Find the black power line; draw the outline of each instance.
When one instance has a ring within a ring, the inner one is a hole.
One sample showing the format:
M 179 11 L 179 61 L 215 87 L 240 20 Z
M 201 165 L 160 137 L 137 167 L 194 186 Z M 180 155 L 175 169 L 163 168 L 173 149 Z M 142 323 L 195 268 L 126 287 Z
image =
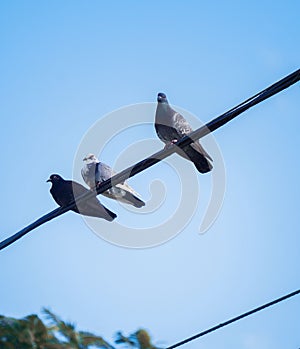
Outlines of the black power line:
M 264 309 L 274 305 L 287 299 L 295 296 L 299 294 L 300 293 L 300 289 L 297 290 L 288 294 L 263 305 L 251 310 L 231 319 L 217 325 L 208 329 L 188 338 L 177 343 L 166 348 L 164 349 L 173 349 L 183 345 L 189 342 L 199 338 L 217 330 L 230 324 L 240 320 L 251 315 Z
M 178 150 L 177 146 L 181 148 L 188 145 L 194 141 L 203 137 L 209 133 L 214 131 L 242 113 L 253 106 L 267 99 L 294 84 L 300 80 L 300 69 L 299 69 L 289 75 L 248 99 L 240 104 L 214 119 L 205 125 L 179 140 L 173 147 L 166 148 L 158 152 L 130 167 L 113 176 L 112 178 L 103 182 L 97 192 L 97 194 L 100 194 L 117 184 L 137 174 L 150 167 L 169 156 Z M 48 213 L 10 237 L 4 240 L 0 244 L 0 251 L 22 237 L 29 232 L 41 225 L 59 216 L 73 208 L 78 203 L 94 196 L 94 193 L 91 191 L 77 198 L 67 206 L 60 207 Z

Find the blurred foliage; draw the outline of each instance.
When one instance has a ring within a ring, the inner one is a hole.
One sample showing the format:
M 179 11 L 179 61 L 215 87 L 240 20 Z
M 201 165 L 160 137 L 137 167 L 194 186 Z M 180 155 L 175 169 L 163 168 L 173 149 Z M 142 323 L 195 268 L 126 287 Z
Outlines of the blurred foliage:
M 126 348 L 149 349 L 159 349 L 151 343 L 151 337 L 146 330 L 140 329 L 127 337 L 120 332 L 117 332 L 114 346 L 109 343 L 100 336 L 86 331 L 78 331 L 75 324 L 64 321 L 58 316 L 48 309 L 44 308 L 42 312 L 45 319 L 45 323 L 38 315 L 33 314 L 20 319 L 0 315 L 0 349 L 85 349 L 102 348 L 107 349 Z

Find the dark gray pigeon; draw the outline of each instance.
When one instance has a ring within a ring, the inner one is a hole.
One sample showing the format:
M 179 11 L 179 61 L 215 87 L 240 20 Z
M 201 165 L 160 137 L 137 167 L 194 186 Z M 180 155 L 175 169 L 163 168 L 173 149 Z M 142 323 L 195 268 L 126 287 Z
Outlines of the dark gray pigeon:
M 104 163 L 99 161 L 95 155 L 90 153 L 82 160 L 86 162 L 81 171 L 82 176 L 87 185 L 93 190 L 103 182 L 111 177 L 117 173 L 109 166 Z M 103 193 L 102 194 L 112 199 L 128 204 L 132 205 L 138 208 L 145 206 L 145 203 L 136 196 L 140 195 L 131 187 L 125 182 L 119 184 L 117 184 Z
M 56 202 L 60 206 L 66 206 L 75 199 L 83 194 L 84 194 L 90 191 L 79 183 L 69 180 L 64 180 L 60 175 L 56 174 L 52 174 L 47 181 L 52 183 L 52 188 L 51 186 L 50 192 Z M 73 211 L 80 214 L 88 216 L 102 218 L 109 221 L 113 221 L 117 216 L 116 214 L 112 212 L 102 205 L 98 199 L 94 196 L 77 204 Z
M 182 115 L 171 108 L 164 93 L 158 93 L 157 102 L 158 101 L 155 118 L 155 127 L 158 137 L 168 146 L 175 143 L 184 136 L 187 135 L 193 131 L 189 124 Z M 187 159 L 193 162 L 195 166 L 200 173 L 205 173 L 211 171 L 213 166 L 210 162 L 212 159 L 202 146 L 198 140 L 181 149 L 177 149 L 177 153 Z

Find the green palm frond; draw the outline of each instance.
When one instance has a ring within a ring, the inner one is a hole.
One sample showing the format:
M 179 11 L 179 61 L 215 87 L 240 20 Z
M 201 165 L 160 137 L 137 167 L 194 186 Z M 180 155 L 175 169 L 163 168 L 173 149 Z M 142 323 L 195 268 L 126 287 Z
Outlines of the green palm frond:
M 115 343 L 118 344 L 124 344 L 128 345 L 132 347 L 136 347 L 136 341 L 131 338 L 131 336 L 127 337 L 122 334 L 122 332 L 117 332 L 115 336 Z
M 38 316 L 33 314 L 26 317 L 22 319 L 17 319 L 0 316 L 0 348 L 7 349 L 54 349 L 69 349 L 62 345 L 52 332 L 48 330 L 46 326 Z
M 46 318 L 52 325 L 51 330 L 56 331 L 61 335 L 68 341 L 75 346 L 80 344 L 79 341 L 78 335 L 76 331 L 76 327 L 75 324 L 68 322 L 63 321 L 63 320 L 47 308 L 43 308 L 42 311 Z
M 110 349 L 114 349 L 114 347 L 112 346 L 100 336 L 95 335 L 89 332 L 84 331 L 80 331 L 79 334 L 81 341 L 82 345 L 86 347 L 93 346 L 99 348 Z
M 47 308 L 42 308 L 42 312 L 45 316 L 45 318 L 53 324 L 56 325 L 60 322 L 61 322 L 61 319 L 55 314 Z
M 102 337 L 87 331 L 77 331 L 76 326 L 74 323 L 64 321 L 50 310 L 45 307 L 42 311 L 49 323 L 45 323 L 35 314 L 29 315 L 21 319 L 17 319 L 0 315 L 0 349 L 93 349 L 97 348 L 104 349 L 116 349 Z M 127 348 L 146 349 L 159 349 L 151 343 L 151 339 L 149 334 L 145 329 L 140 329 L 129 336 L 124 336 L 121 332 L 117 332 L 115 340 L 115 344 L 124 344 Z

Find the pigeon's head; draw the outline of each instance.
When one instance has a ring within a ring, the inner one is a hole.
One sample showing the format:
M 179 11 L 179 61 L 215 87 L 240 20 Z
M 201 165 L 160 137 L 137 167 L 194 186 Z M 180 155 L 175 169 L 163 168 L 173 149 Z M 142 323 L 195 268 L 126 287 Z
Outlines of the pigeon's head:
M 157 101 L 159 103 L 168 103 L 168 102 L 167 98 L 165 94 L 160 92 L 159 94 L 158 92 Z
M 87 154 L 89 155 L 85 155 L 87 156 L 83 158 L 83 162 L 84 160 L 87 164 L 92 163 L 99 162 L 99 161 L 95 155 L 91 153 Z
M 56 183 L 57 183 L 63 180 L 63 179 L 60 175 L 56 174 L 52 174 L 47 181 L 47 182 Z

